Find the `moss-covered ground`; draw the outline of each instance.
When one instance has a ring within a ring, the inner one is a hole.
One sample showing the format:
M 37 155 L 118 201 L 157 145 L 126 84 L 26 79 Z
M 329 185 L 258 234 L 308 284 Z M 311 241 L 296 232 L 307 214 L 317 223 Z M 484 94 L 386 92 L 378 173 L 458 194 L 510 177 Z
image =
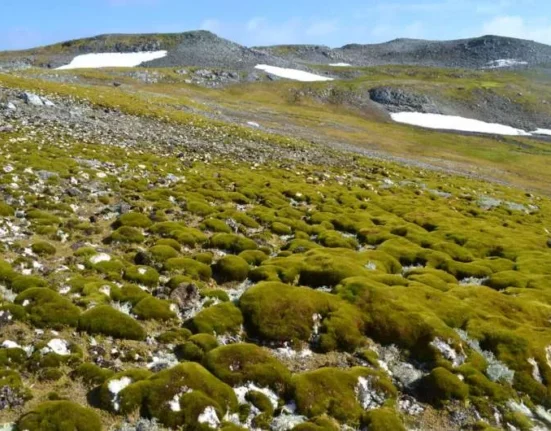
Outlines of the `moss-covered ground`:
M 551 201 L 545 196 L 480 180 L 349 155 L 346 163 L 319 165 L 305 161 L 272 160 L 257 164 L 221 155 L 200 161 L 193 153 L 162 145 L 120 146 L 80 141 L 27 127 L 0 133 L 0 234 L 2 259 L 0 263 L 0 389 L 20 394 L 0 414 L 0 423 L 14 421 L 23 429 L 113 429 L 140 414 L 174 429 L 205 429 L 207 416 L 223 429 L 255 423 L 262 429 L 279 423 L 294 403 L 303 423 L 298 429 L 337 429 L 346 425 L 368 429 L 477 429 L 546 421 L 541 413 L 551 408 Z M 138 116 L 148 108 L 141 95 L 110 99 L 115 90 L 80 87 L 83 97 L 103 106 L 118 103 L 119 109 Z M 279 146 L 309 144 L 235 126 L 216 125 L 230 142 L 243 134 Z M 0 75 L 2 85 L 24 86 L 70 95 L 71 87 Z M 434 134 L 458 145 L 480 143 L 500 144 L 497 140 Z M 183 127 L 194 118 L 152 105 L 151 116 L 171 111 Z M 411 380 L 389 370 L 398 364 L 418 373 Z M 436 417 L 449 428 L 430 427 L 429 418 Z M 530 174 L 536 175 L 546 159 L 543 155 Z M 461 412 L 466 419 L 460 425 L 450 412 Z M 400 353 L 391 361 L 386 353 L 394 349 Z

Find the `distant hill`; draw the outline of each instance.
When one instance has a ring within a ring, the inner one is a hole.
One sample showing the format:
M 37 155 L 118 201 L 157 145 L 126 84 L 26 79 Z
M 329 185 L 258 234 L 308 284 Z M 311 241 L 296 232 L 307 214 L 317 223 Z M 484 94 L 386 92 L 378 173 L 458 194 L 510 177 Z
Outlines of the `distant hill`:
M 447 41 L 434 41 L 410 39 L 398 39 L 384 43 L 376 44 L 351 44 L 332 49 L 326 46 L 314 45 L 285 45 L 256 48 L 262 52 L 294 61 L 325 64 L 336 63 L 348 63 L 355 66 L 369 66 L 395 64 L 405 64 L 427 66 L 473 68 L 520 66 L 532 66 L 551 63 L 551 46 L 527 40 L 495 36 L 483 36 L 476 38 Z
M 551 46 L 525 40 L 494 36 L 485 36 L 469 39 L 446 41 L 435 41 L 408 39 L 400 39 L 378 44 L 350 44 L 336 49 L 321 45 L 283 45 L 249 48 L 219 37 L 209 31 L 191 31 L 182 33 L 160 34 L 114 34 L 74 40 L 22 51 L 0 52 L 0 64 L 19 63 L 42 67 L 55 68 L 68 63 L 76 56 L 88 53 L 115 52 L 119 53 L 164 50 L 169 51 L 167 56 L 143 65 L 158 67 L 190 66 L 241 69 L 251 68 L 260 63 L 266 63 L 271 65 L 303 68 L 310 64 L 327 65 L 337 63 L 349 64 L 353 66 L 367 66 L 397 64 L 463 68 L 524 67 L 538 66 L 551 63 Z

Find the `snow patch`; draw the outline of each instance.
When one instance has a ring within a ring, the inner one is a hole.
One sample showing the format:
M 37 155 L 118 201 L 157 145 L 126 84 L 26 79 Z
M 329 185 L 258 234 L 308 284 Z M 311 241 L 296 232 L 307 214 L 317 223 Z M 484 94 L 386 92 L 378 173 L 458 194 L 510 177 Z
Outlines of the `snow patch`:
M 528 65 L 528 62 L 514 59 L 497 59 L 499 60 L 494 60 L 489 62 L 487 68 L 490 69 L 501 68 L 517 66 L 522 65 Z
M 219 427 L 220 423 L 220 421 L 217 415 L 215 408 L 211 406 L 208 406 L 198 417 L 198 422 L 203 424 L 207 424 L 209 428 L 215 429 Z
M 531 133 L 531 134 L 538 135 L 547 135 L 551 136 L 551 129 L 543 129 L 539 128 L 532 132 Z
M 502 135 L 525 136 L 531 136 L 528 132 L 508 126 L 495 123 L 488 123 L 478 120 L 455 116 L 450 116 L 438 114 L 411 112 L 401 112 L 399 113 L 391 113 L 391 118 L 396 122 L 423 127 L 431 129 L 452 130 L 470 132 L 485 133 Z
M 112 401 L 115 412 L 120 409 L 119 398 L 119 393 L 128 386 L 132 383 L 132 379 L 128 377 L 123 377 L 117 380 L 118 379 L 111 380 L 108 384 L 108 388 L 109 392 L 114 396 Z
M 352 65 L 348 63 L 330 63 L 329 66 L 336 67 L 349 67 Z
M 9 340 L 5 340 L 2 344 L 1 347 L 8 349 L 19 348 L 20 350 L 21 346 L 19 344 L 13 341 Z
M 85 68 L 125 67 L 134 67 L 138 66 L 142 63 L 166 57 L 167 51 L 154 51 L 130 53 L 97 53 L 80 55 L 73 58 L 70 64 L 59 67 L 57 70 L 63 70 Z
M 539 366 L 535 358 L 530 358 L 527 360 L 530 365 L 532 365 L 532 377 L 537 381 L 540 383 L 543 383 L 543 381 L 539 367 Z
M 269 74 L 288 79 L 305 82 L 326 81 L 333 81 L 333 78 L 326 77 L 303 71 L 300 70 L 283 68 L 261 64 L 254 67 L 257 69 L 262 70 Z
M 95 265 L 102 262 L 108 262 L 111 260 L 111 256 L 105 253 L 100 253 L 91 257 L 89 260 L 91 264 Z
M 64 340 L 60 339 L 53 339 L 48 342 L 47 347 L 43 348 L 41 353 L 46 354 L 52 352 L 62 356 L 66 356 L 71 354 L 71 353 L 68 347 L 68 343 Z
M 246 385 L 234 388 L 234 391 L 238 400 L 239 404 L 247 404 L 246 397 L 247 393 L 254 391 L 259 392 L 265 395 L 270 401 L 275 410 L 277 408 L 279 399 L 278 395 L 269 388 L 263 388 L 258 386 L 251 382 L 246 384 Z

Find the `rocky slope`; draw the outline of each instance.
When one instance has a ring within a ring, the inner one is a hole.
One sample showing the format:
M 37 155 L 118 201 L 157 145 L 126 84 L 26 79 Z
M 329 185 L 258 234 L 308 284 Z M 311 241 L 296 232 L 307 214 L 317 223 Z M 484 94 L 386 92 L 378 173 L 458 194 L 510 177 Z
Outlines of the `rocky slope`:
M 323 46 L 301 45 L 293 45 L 258 48 L 263 52 L 301 62 L 322 64 L 339 63 L 348 63 L 355 66 L 367 66 L 397 64 L 444 67 L 471 68 L 477 69 L 504 66 L 510 66 L 515 67 L 545 65 L 551 63 L 551 47 L 543 44 L 525 40 L 494 36 L 484 36 L 477 38 L 448 41 L 436 41 L 405 39 L 397 39 L 386 43 L 366 45 L 352 44 L 333 49 Z M 498 60 L 514 60 L 514 63 L 500 62 Z
M 152 67 L 179 66 L 217 67 L 229 69 L 249 69 L 260 63 L 264 63 L 276 66 L 303 68 L 309 64 L 349 63 L 354 66 L 367 66 L 397 64 L 465 68 L 520 67 L 534 67 L 551 63 L 551 47 L 531 41 L 494 36 L 485 36 L 477 38 L 449 41 L 437 41 L 398 39 L 385 43 L 368 45 L 352 44 L 337 48 L 313 45 L 292 45 L 248 48 L 219 37 L 209 31 L 193 31 L 182 33 L 169 34 L 103 35 L 90 38 L 75 40 L 29 50 L 0 53 L 0 65 L 21 67 L 27 65 L 54 68 L 69 63 L 76 55 L 103 52 L 132 52 L 165 50 L 169 52 L 168 57 L 145 64 Z

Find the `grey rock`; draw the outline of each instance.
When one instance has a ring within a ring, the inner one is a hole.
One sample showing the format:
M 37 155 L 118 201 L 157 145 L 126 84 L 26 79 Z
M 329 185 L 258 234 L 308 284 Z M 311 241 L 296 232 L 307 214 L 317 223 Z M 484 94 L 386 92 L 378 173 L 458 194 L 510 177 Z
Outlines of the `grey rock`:
M 4 125 L 0 126 L 0 133 L 3 132 L 10 132 L 14 130 L 14 127 L 10 125 Z
M 12 102 L 9 102 L 5 104 L 5 107 L 7 110 L 16 111 L 17 109 L 16 105 Z
M 188 307 L 192 303 L 198 301 L 200 297 L 198 287 L 191 283 L 182 283 L 173 290 L 170 295 L 170 299 L 177 303 L 180 308 L 184 308 Z
M 41 180 L 46 181 L 51 178 L 56 177 L 59 175 L 56 173 L 44 170 L 39 170 L 41 171 L 37 171 L 36 174 Z
M 21 395 L 18 390 L 13 388 L 10 386 L 4 386 L 0 388 L 0 411 L 7 409 L 12 409 L 24 405 L 24 399 Z
M 20 97 L 26 104 L 34 106 L 44 106 L 44 103 L 42 99 L 37 95 L 33 93 L 27 92 L 23 92 Z
M 399 112 L 407 111 L 433 113 L 440 113 L 434 102 L 427 97 L 428 96 L 413 94 L 398 88 L 386 87 L 378 87 L 370 90 L 369 92 L 371 100 L 382 105 L 385 105 L 389 110 Z

